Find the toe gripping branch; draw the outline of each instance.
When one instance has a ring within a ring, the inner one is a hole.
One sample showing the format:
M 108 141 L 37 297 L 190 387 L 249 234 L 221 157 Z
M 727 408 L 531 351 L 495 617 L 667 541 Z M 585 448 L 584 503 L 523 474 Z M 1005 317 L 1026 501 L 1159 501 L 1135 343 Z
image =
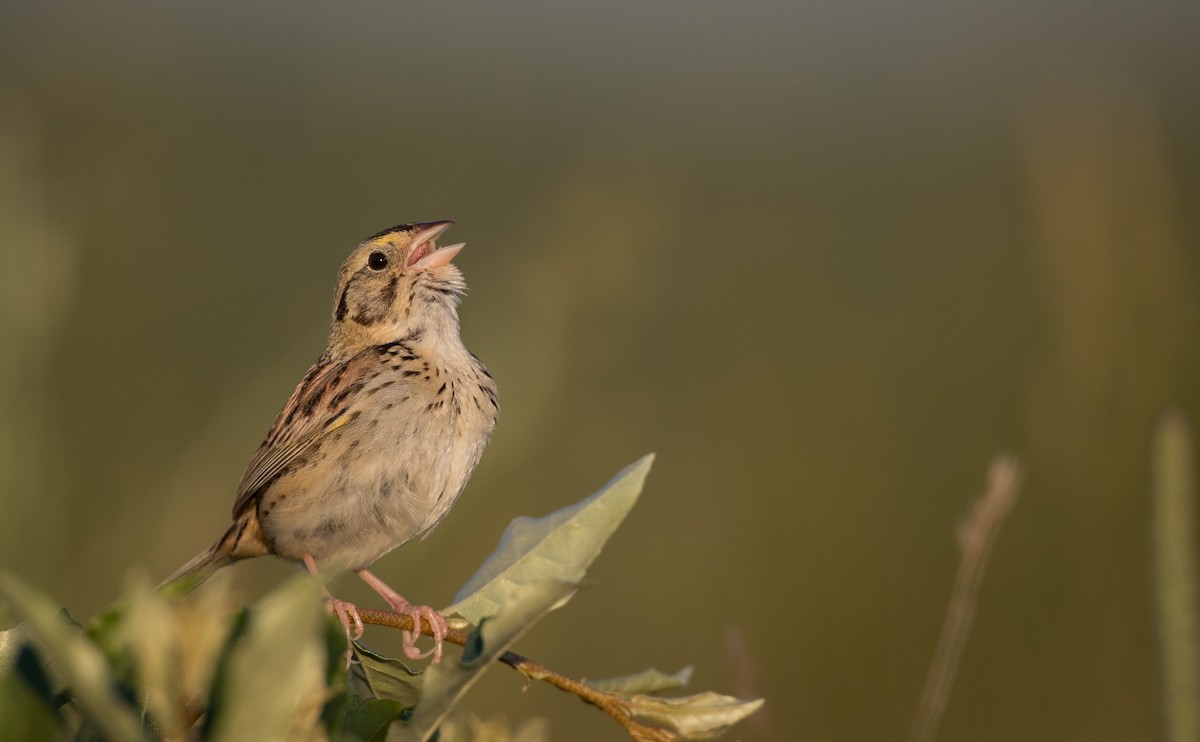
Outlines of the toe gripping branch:
M 402 650 L 406 658 L 414 660 L 432 656 L 432 664 L 440 663 L 443 655 L 443 643 L 449 632 L 447 621 L 438 611 L 428 606 L 412 604 L 379 578 L 366 569 L 359 569 L 356 573 L 381 596 L 397 614 L 408 617 L 412 622 L 412 628 L 402 631 Z M 337 617 L 350 642 L 358 640 L 364 634 L 364 623 L 358 607 L 352 603 L 335 598 L 325 589 L 325 608 Z M 422 633 L 422 621 L 428 627 L 428 631 L 434 642 L 433 648 L 423 653 L 415 644 Z M 304 561 L 307 570 L 314 576 L 320 576 L 312 555 L 306 555 Z

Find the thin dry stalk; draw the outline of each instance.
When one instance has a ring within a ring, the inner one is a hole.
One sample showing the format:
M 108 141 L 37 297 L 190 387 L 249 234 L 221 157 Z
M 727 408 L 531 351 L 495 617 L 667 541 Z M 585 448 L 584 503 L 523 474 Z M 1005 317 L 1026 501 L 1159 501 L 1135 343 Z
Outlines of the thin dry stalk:
M 1000 456 L 993 460 L 988 470 L 986 491 L 976 501 L 967 517 L 955 530 L 961 556 L 947 613 L 914 723 L 909 736 L 910 742 L 931 742 L 937 733 L 976 609 L 978 593 L 986 566 L 1001 525 L 1016 500 L 1021 480 L 1021 470 L 1017 460 L 1008 456 Z

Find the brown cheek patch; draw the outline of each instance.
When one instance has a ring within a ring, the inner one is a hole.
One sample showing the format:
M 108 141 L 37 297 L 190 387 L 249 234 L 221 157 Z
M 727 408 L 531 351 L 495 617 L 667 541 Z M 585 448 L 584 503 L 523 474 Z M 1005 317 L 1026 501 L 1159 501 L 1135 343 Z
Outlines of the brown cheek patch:
M 381 322 L 385 317 L 387 313 L 386 308 L 381 302 L 369 300 L 357 307 L 355 313 L 349 318 L 358 324 L 365 326 L 370 326 Z
M 364 295 L 360 303 L 356 303 L 354 313 L 350 316 L 351 320 L 361 325 L 368 326 L 382 322 L 391 314 L 397 294 L 398 276 L 392 276 L 387 285 L 377 293 Z
M 384 289 L 381 293 L 380 300 L 385 304 L 389 306 L 394 303 L 397 295 L 398 277 L 393 275 Z

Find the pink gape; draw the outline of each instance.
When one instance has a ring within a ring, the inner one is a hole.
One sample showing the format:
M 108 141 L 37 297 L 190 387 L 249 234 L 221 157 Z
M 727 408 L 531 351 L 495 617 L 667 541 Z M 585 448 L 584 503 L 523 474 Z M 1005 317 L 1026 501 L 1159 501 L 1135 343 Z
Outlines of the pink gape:
M 449 630 L 448 624 L 443 616 L 431 607 L 412 604 L 367 569 L 360 569 L 355 572 L 384 599 L 396 613 L 407 616 L 413 621 L 413 628 L 402 632 L 402 650 L 406 658 L 416 660 L 432 655 L 432 664 L 441 662 L 443 641 Z M 363 635 L 364 627 L 358 608 L 350 602 L 339 600 L 326 593 L 326 608 L 337 617 L 350 640 L 357 640 Z M 423 653 L 416 647 L 416 640 L 421 634 L 421 623 L 423 619 L 429 625 L 434 643 L 433 649 Z M 304 562 L 310 574 L 320 577 L 312 555 L 305 555 Z

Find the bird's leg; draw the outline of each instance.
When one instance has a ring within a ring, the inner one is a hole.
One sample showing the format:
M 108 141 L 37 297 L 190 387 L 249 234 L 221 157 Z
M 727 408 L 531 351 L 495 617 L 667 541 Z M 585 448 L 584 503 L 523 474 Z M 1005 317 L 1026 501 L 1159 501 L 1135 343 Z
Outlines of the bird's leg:
M 327 610 L 336 615 L 346 634 L 348 645 L 360 638 L 364 632 L 364 625 L 358 609 L 354 604 L 334 598 L 324 586 L 322 581 L 322 588 L 325 594 L 325 606 Z M 305 554 L 304 563 L 309 573 L 314 576 L 320 578 L 315 562 L 311 554 Z M 352 650 L 349 646 L 346 653 L 346 666 L 349 667 L 353 655 Z
M 413 630 L 403 632 L 403 652 L 408 659 L 419 659 L 432 654 L 432 664 L 438 664 L 442 657 L 442 643 L 449 630 L 446 620 L 441 614 L 431 607 L 414 605 L 406 600 L 393 589 L 368 570 L 361 569 L 356 572 L 361 578 L 385 599 L 395 612 L 411 617 L 413 624 Z M 429 626 L 434 643 L 433 649 L 422 654 L 416 646 L 416 640 L 421 634 L 421 622 L 423 618 Z

